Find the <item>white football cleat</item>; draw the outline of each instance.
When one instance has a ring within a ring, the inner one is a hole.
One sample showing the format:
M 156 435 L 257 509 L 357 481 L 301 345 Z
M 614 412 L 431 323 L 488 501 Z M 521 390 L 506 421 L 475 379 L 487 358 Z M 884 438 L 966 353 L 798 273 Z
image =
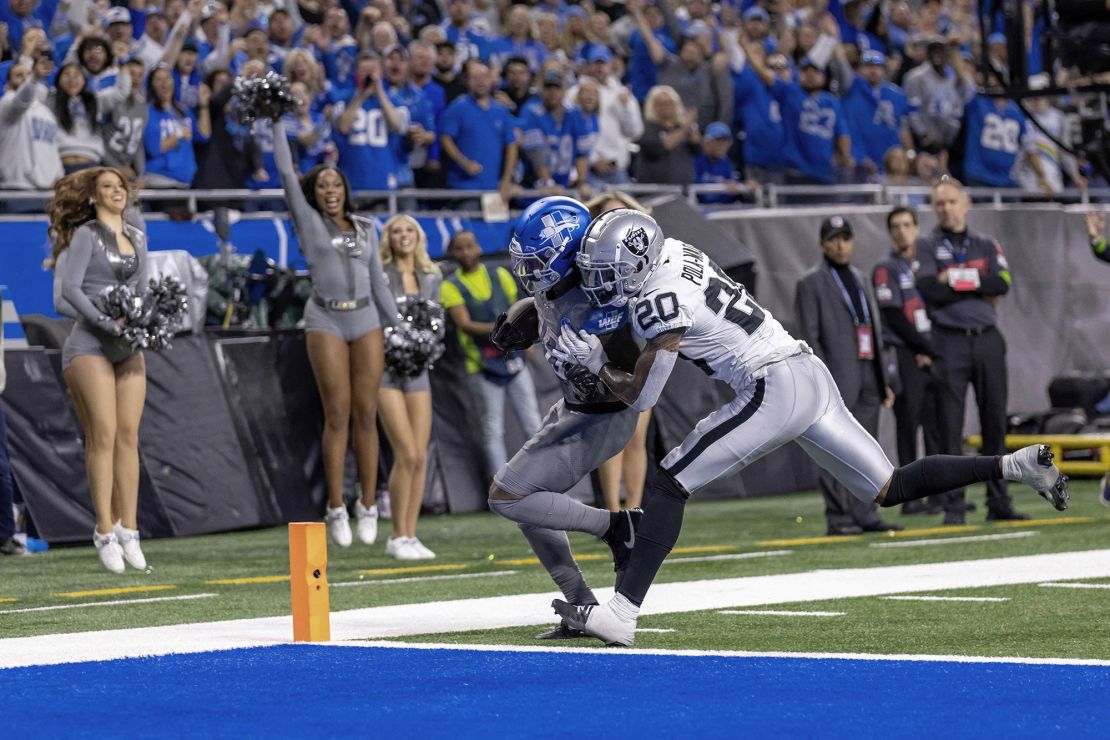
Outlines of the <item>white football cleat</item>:
M 349 520 L 349 515 L 346 507 L 342 505 L 333 509 L 329 507 L 326 511 L 325 521 L 326 521 L 329 534 L 334 544 L 340 547 L 349 547 L 352 543 L 352 535 Z
M 1058 511 L 1067 510 L 1069 496 L 1067 489 L 1068 478 L 1060 473 L 1059 469 L 1053 464 L 1053 454 L 1047 445 L 1030 445 L 1002 457 L 1002 470 L 1004 478 L 1011 481 L 1026 483 L 1052 504 Z
M 368 508 L 366 508 L 359 499 L 356 503 L 357 532 L 360 542 L 367 545 L 372 545 L 376 540 L 377 534 L 379 513 L 376 505 Z
M 570 628 L 576 629 L 601 640 L 609 646 L 633 646 L 636 620 L 623 618 L 613 611 L 611 601 L 601 605 L 576 606 L 564 601 L 557 599 L 552 601 L 552 607 Z
M 147 563 L 140 546 L 140 538 L 138 530 L 124 528 L 120 522 L 116 522 L 113 527 L 113 531 L 122 549 L 125 560 L 135 569 L 142 570 L 147 569 Z
M 102 564 L 108 571 L 119 574 L 124 572 L 125 567 L 123 550 L 119 543 L 115 534 L 111 533 L 104 535 L 94 530 L 94 536 L 93 541 L 98 553 L 99 558 Z

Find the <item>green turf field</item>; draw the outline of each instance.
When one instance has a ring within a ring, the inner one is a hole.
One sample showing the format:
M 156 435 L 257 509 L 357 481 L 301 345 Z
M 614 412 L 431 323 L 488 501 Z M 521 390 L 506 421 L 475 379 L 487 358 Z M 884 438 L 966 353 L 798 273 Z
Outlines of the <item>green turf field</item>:
M 768 607 L 779 610 L 838 612 L 841 616 L 781 617 L 701 612 L 644 617 L 639 627 L 675 631 L 637 634 L 637 647 L 1078 657 L 1110 659 L 1110 633 L 1102 628 L 1110 601 L 1110 590 L 1049 589 L 1026 585 L 947 592 L 942 594 L 1010 599 L 990 602 L 919 602 L 870 597 Z M 982 490 L 969 493 L 981 506 L 965 527 L 939 527 L 939 517 L 905 517 L 888 510 L 883 515 L 910 528 L 897 537 L 873 535 L 826 539 L 821 499 L 815 492 L 758 499 L 690 503 L 679 545 L 661 572 L 657 582 L 700 580 L 1102 549 L 1110 544 L 1110 510 L 1096 503 L 1095 482 L 1073 482 L 1071 508 L 1061 514 L 1026 489 L 1013 486 L 1017 507 L 1035 518 L 1030 522 L 994 524 L 983 521 Z M 151 572 L 117 576 L 102 570 L 91 547 L 57 548 L 33 557 L 0 559 L 0 638 L 289 614 L 288 557 L 284 527 L 250 532 L 144 542 Z M 552 585 L 514 525 L 489 513 L 425 518 L 420 525 L 421 539 L 440 555 L 436 560 L 402 564 L 383 555 L 388 522 L 383 521 L 377 545 L 328 550 L 331 610 L 552 591 Z M 571 535 L 586 578 L 597 587 L 613 585 L 609 548 L 587 535 Z M 436 642 L 534 644 L 535 627 L 434 636 Z M 18 612 L 12 610 L 193 595 L 216 594 L 211 598 Z M 884 543 L 965 538 L 1002 534 L 1009 538 L 887 548 Z M 706 559 L 713 556 L 765 553 L 761 557 Z

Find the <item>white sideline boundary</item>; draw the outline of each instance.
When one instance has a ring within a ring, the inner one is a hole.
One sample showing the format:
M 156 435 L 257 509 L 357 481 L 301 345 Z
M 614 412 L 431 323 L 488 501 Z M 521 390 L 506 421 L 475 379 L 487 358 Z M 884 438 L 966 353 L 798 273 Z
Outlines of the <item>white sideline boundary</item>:
M 1110 577 L 1110 549 L 872 568 L 828 569 L 789 574 L 657 584 L 652 590 L 642 612 L 647 615 L 898 594 Z M 0 668 L 92 661 L 285 644 L 290 642 L 292 629 L 290 616 L 285 616 L 163 626 L 0 639 Z M 332 644 L 416 635 L 551 624 L 555 618 L 548 604 L 560 594 L 552 592 L 377 607 L 336 612 L 331 615 Z M 599 589 L 595 592 L 602 601 L 611 597 L 612 589 Z

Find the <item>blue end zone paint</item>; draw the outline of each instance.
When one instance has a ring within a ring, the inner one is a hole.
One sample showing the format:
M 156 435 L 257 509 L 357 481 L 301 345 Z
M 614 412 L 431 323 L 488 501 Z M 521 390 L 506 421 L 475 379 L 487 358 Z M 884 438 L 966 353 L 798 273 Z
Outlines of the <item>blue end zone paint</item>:
M 299 645 L 118 661 L 0 670 L 0 714 L 6 727 L 47 737 L 123 732 L 142 736 L 357 737 L 527 737 L 564 735 L 617 737 L 714 737 L 763 736 L 924 737 L 1103 736 L 1110 719 L 1110 669 L 1102 667 L 763 658 L 654 656 L 615 651 L 611 655 L 360 648 Z

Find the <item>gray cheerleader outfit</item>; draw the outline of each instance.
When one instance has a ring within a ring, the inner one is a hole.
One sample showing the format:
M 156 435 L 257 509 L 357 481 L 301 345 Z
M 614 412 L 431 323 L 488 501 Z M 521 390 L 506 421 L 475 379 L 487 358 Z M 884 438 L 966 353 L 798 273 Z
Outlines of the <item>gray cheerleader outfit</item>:
M 427 273 L 416 273 L 419 284 L 419 294 L 404 294 L 404 282 L 401 274 L 393 264 L 385 265 L 384 269 L 391 291 L 402 314 L 405 301 L 421 297 L 438 304 L 442 277 L 439 272 Z M 403 377 L 393 376 L 387 365 L 381 381 L 381 388 L 390 388 L 410 393 L 431 390 L 427 369 L 415 377 Z M 445 326 L 441 326 L 441 342 Z
M 301 250 L 306 255 L 314 291 L 304 310 L 305 332 L 320 331 L 329 333 L 351 342 L 386 323 L 391 326 L 397 323 L 398 312 L 384 275 L 378 252 L 378 240 L 373 223 L 361 217 L 349 216 L 356 232 L 342 232 L 331 218 L 327 217 L 308 204 L 293 168 L 292 158 L 284 127 L 280 122 L 274 124 L 274 155 Z
M 76 319 L 75 323 L 63 346 L 62 361 L 63 370 L 69 366 L 75 357 L 82 355 L 95 355 L 103 357 L 115 366 L 141 350 L 134 350 L 120 340 L 120 328 L 92 302 L 94 298 L 110 287 L 127 283 L 138 293 L 146 290 L 148 261 L 146 238 L 139 219 L 129 211 L 125 216 L 124 231 L 135 249 L 135 255 L 120 254 L 114 232 L 99 220 L 88 221 L 75 231 L 69 245 L 61 254 L 55 266 L 55 309 L 61 314 Z

